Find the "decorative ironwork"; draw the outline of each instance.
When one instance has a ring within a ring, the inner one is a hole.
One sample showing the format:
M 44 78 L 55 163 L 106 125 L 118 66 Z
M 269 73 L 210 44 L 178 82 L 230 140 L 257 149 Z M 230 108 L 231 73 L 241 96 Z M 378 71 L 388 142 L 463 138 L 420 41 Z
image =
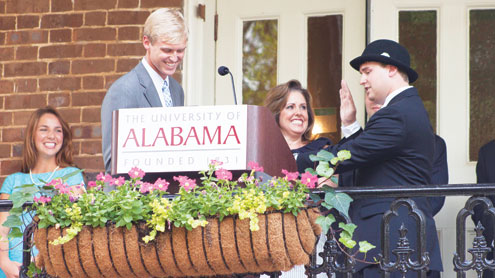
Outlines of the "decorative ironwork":
M 338 244 L 334 236 L 329 232 L 326 236 L 324 247 L 322 252 L 318 253 L 318 254 L 323 260 L 322 264 L 317 265 L 316 261 L 316 257 L 312 262 L 312 266 L 306 266 L 306 275 L 309 277 L 316 277 L 316 274 L 325 273 L 329 276 L 334 273 L 349 273 L 348 277 L 351 277 L 350 274 L 353 270 L 356 263 L 354 258 L 347 256 L 343 252 L 339 250 Z M 343 258 L 344 262 L 339 262 L 339 258 Z
M 384 271 L 386 275 L 391 272 L 397 271 L 401 272 L 404 278 L 408 271 L 420 271 L 421 277 L 426 278 L 426 275 L 430 261 L 428 252 L 426 250 L 426 220 L 422 211 L 418 209 L 415 202 L 411 199 L 406 199 L 400 198 L 391 203 L 391 209 L 384 213 L 381 231 L 382 253 L 378 255 L 380 264 L 380 268 Z M 394 216 L 399 216 L 398 211 L 401 206 L 406 206 L 408 209 L 409 215 L 413 217 L 418 225 L 417 229 L 418 241 L 418 255 L 419 261 L 413 261 L 412 257 L 415 252 L 410 246 L 408 238 L 406 236 L 408 231 L 402 222 L 399 232 L 400 235 L 397 248 L 392 251 L 396 258 L 395 262 L 390 261 L 390 222 Z
M 465 205 L 465 207 L 458 213 L 456 221 L 457 243 L 457 251 L 454 255 L 453 261 L 454 269 L 457 273 L 457 277 L 465 277 L 465 271 L 470 270 L 475 270 L 480 278 L 481 277 L 483 270 L 495 270 L 495 261 L 487 259 L 487 254 L 493 249 L 488 246 L 484 236 L 483 235 L 484 227 L 478 222 L 475 228 L 476 236 L 473 241 L 473 248 L 468 249 L 468 251 L 472 256 L 472 260 L 467 260 L 465 252 L 465 237 L 466 221 L 467 217 L 474 214 L 473 210 L 475 206 L 482 205 L 485 209 L 485 214 L 491 215 L 492 218 L 495 219 L 495 209 L 490 199 L 483 197 L 474 196 L 469 198 Z

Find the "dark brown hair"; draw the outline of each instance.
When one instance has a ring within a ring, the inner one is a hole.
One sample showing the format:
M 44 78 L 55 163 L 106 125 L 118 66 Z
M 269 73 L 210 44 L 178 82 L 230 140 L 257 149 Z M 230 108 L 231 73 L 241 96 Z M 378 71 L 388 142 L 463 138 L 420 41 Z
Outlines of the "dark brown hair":
M 280 84 L 273 88 L 269 91 L 266 98 L 264 102 L 264 106 L 268 108 L 275 116 L 276 121 L 280 128 L 279 118 L 280 113 L 284 108 L 287 103 L 288 96 L 292 91 L 296 91 L 302 93 L 306 101 L 307 106 L 308 120 L 308 126 L 306 130 L 302 136 L 303 141 L 307 141 L 311 140 L 312 134 L 311 134 L 314 123 L 314 112 L 312 108 L 312 98 L 310 94 L 306 89 L 302 88 L 301 83 L 297 80 L 291 80 L 286 83 Z
M 41 117 L 46 114 L 52 114 L 57 117 L 62 127 L 63 133 L 63 143 L 61 148 L 56 155 L 56 163 L 61 167 L 73 166 L 73 156 L 72 133 L 68 124 L 63 119 L 56 109 L 49 106 L 36 110 L 31 116 L 27 124 L 25 131 L 22 160 L 22 172 L 27 173 L 35 166 L 38 158 L 38 152 L 36 148 L 34 139 L 37 126 Z

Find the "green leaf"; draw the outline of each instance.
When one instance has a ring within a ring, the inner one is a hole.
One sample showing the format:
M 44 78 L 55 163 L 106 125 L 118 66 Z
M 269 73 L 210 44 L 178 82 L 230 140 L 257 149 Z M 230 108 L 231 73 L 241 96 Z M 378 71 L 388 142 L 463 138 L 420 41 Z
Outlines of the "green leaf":
M 354 247 L 356 244 L 356 242 L 349 237 L 342 236 L 339 238 L 339 242 L 340 242 L 345 246 L 350 249 L 354 248 Z
M 80 169 L 76 170 L 61 177 L 62 179 L 62 180 L 66 181 L 71 177 L 83 172 L 85 170 L 83 169 Z
M 348 195 L 344 193 L 330 194 L 327 193 L 325 197 L 325 202 L 326 202 L 332 205 L 336 209 L 344 216 L 348 217 L 348 212 L 351 201 L 352 203 L 352 198 Z
M 317 175 L 317 172 L 312 168 L 307 168 L 306 167 L 305 172 L 308 172 L 312 174 L 313 175 Z
M 309 195 L 312 201 L 313 200 L 315 203 L 320 201 L 321 199 L 318 194 L 310 193 L 309 194 Z
M 341 228 L 348 233 L 350 237 L 352 237 L 354 232 L 354 231 L 357 227 L 356 225 L 352 223 L 346 224 L 342 222 L 339 223 L 339 228 Z
M 14 227 L 18 227 L 22 225 L 23 223 L 21 219 L 17 216 L 9 215 L 7 219 L 3 224 L 4 227 L 9 227 L 13 228 Z
M 330 228 L 330 227 L 335 221 L 335 217 L 331 214 L 330 214 L 325 217 L 326 216 L 320 216 L 316 219 L 315 223 L 319 224 L 321 227 L 324 233 L 326 234 Z
M 333 153 L 327 151 L 323 149 L 321 150 L 317 153 L 317 156 L 324 160 L 325 161 L 329 161 L 334 157 Z
M 359 252 L 363 253 L 367 253 L 370 250 L 376 247 L 376 246 L 373 245 L 366 241 L 360 241 L 359 244 Z
M 12 227 L 10 232 L 8 236 L 8 238 L 15 238 L 22 237 L 23 235 L 23 234 L 20 229 L 19 227 Z
M 350 151 L 346 150 L 340 150 L 337 154 L 337 155 L 341 161 L 346 160 L 351 158 L 351 154 Z
M 339 157 L 335 157 L 331 159 L 330 162 L 332 165 L 336 165 L 340 160 Z
M 338 178 L 337 176 L 334 176 L 330 177 L 330 179 L 334 184 L 338 184 L 339 179 Z
M 317 174 L 320 176 L 327 177 L 327 178 L 333 175 L 334 171 L 334 169 L 332 168 L 330 168 L 329 163 L 326 161 L 320 161 L 316 169 Z

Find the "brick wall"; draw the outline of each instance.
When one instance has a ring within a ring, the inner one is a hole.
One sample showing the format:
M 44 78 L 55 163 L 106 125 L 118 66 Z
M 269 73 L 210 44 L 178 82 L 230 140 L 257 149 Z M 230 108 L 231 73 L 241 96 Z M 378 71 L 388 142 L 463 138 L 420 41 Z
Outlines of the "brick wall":
M 183 0 L 0 0 L 0 185 L 7 175 L 19 171 L 22 151 L 22 141 L 24 128 L 31 113 L 38 108 L 50 105 L 58 108 L 73 130 L 75 149 L 75 161 L 78 167 L 91 171 L 99 171 L 104 170 L 101 151 L 100 107 L 107 89 L 119 77 L 134 67 L 145 52 L 141 42 L 142 26 L 150 12 L 160 7 L 183 7 Z

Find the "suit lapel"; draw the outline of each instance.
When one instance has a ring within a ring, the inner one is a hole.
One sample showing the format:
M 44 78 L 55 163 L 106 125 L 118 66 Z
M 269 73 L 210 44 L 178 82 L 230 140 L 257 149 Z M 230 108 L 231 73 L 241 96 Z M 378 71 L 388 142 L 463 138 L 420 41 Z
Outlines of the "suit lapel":
M 170 90 L 171 96 L 173 103 L 174 106 L 181 106 L 180 95 L 179 97 L 180 91 L 178 82 L 170 76 L 169 75 L 170 85 Z
M 135 68 L 140 84 L 143 88 L 142 92 L 144 96 L 147 100 L 151 107 L 162 107 L 162 104 L 160 100 L 155 87 L 151 79 L 151 78 L 145 68 L 142 64 L 142 62 L 140 62 Z

